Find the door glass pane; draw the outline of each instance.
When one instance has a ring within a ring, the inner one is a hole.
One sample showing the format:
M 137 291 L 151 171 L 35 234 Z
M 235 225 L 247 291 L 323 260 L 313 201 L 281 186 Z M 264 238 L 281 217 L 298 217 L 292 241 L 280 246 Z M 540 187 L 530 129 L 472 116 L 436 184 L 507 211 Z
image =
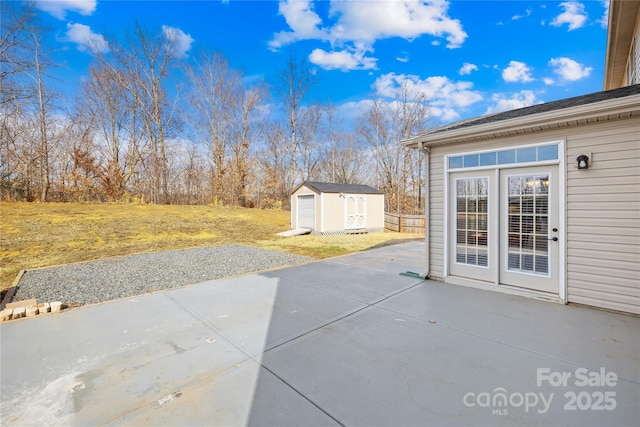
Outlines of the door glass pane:
M 552 145 L 548 146 L 538 147 L 538 154 L 537 159 L 538 161 L 549 160 L 554 160 L 558 159 L 558 146 L 556 145 Z
M 456 262 L 469 265 L 488 267 L 488 178 L 457 179 L 456 186 Z
M 548 197 L 549 175 L 529 175 L 527 176 L 514 176 L 508 177 L 508 253 L 507 266 L 508 270 L 544 275 L 548 274 L 548 268 L 549 244 L 547 232 L 548 228 L 549 201 Z
M 492 165 L 496 165 L 497 159 L 497 153 L 495 152 L 491 152 L 489 153 L 484 153 L 480 154 L 479 159 L 481 167 L 482 166 Z
M 520 149 L 516 150 L 517 163 L 534 162 L 536 161 L 536 148 L 534 147 L 532 148 L 528 148 Z

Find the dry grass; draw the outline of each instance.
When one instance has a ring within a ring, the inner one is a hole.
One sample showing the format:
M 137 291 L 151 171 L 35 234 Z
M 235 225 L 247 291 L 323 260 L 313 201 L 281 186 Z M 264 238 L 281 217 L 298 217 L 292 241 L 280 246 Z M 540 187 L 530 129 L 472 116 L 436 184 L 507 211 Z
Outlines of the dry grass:
M 341 236 L 315 236 L 279 237 L 274 234 L 289 229 L 290 212 L 207 206 L 170 206 L 126 204 L 0 203 L 0 290 L 10 287 L 19 270 L 77 262 L 128 254 L 237 243 L 278 250 L 319 258 L 341 255 L 392 242 L 397 239 L 420 238 L 416 235 L 389 232 L 383 233 Z

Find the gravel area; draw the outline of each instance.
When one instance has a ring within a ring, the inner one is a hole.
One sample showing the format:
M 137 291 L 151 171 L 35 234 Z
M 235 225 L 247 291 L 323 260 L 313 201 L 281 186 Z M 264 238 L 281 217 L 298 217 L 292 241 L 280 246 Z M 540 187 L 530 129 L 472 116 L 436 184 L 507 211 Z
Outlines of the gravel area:
M 132 255 L 27 271 L 20 280 L 14 301 L 35 298 L 38 303 L 60 301 L 64 304 L 86 305 L 116 299 L 192 284 L 284 266 L 303 263 L 313 259 L 308 257 L 241 245 L 231 245 Z

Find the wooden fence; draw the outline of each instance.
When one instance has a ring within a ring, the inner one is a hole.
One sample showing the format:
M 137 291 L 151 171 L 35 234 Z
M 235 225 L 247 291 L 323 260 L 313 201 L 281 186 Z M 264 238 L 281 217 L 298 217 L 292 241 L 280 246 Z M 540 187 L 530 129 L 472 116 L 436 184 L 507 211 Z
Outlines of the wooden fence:
M 425 215 L 400 215 L 388 213 L 385 212 L 384 217 L 384 223 L 385 229 L 398 232 L 408 233 L 425 234 Z

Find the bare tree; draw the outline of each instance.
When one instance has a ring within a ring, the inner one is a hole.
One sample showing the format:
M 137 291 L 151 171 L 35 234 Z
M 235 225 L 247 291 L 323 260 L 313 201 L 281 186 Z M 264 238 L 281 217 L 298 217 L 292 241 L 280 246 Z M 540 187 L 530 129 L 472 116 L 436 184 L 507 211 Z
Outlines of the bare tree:
M 291 176 L 288 169 L 290 160 L 287 151 L 287 131 L 276 122 L 272 122 L 263 127 L 262 133 L 264 137 L 262 148 L 258 153 L 259 170 L 258 175 L 260 184 L 256 190 L 256 200 L 260 208 L 282 209 L 286 209 L 290 208 L 290 191 L 291 183 L 287 182 Z
M 419 153 L 408 150 L 399 144 L 399 141 L 424 130 L 429 122 L 429 108 L 426 96 L 421 93 L 414 93 L 408 86 L 402 85 L 396 92 L 396 98 L 389 102 L 379 99 L 374 100 L 369 108 L 363 112 L 358 121 L 358 133 L 365 143 L 374 150 L 376 169 L 376 184 L 385 192 L 385 203 L 387 211 L 395 211 L 399 213 L 413 213 L 421 208 L 420 200 L 421 177 L 422 173 Z
M 137 154 L 140 148 L 135 146 L 139 139 L 134 137 L 140 130 L 128 128 L 132 113 L 135 116 L 136 106 L 134 97 L 130 96 L 120 82 L 126 79 L 122 70 L 104 66 L 104 64 L 97 63 L 90 68 L 89 78 L 85 83 L 82 89 L 82 95 L 77 103 L 77 108 L 83 120 L 89 122 L 95 130 L 97 142 L 100 147 L 108 170 L 113 177 L 109 179 L 110 187 L 118 186 L 124 189 L 128 180 L 135 170 L 140 158 Z M 111 192 L 115 191 L 114 187 Z
M 186 67 L 186 74 L 191 85 L 191 89 L 188 95 L 188 101 L 190 105 L 189 113 L 186 117 L 196 138 L 204 142 L 209 148 L 210 153 L 213 194 L 214 199 L 222 201 L 225 197 L 225 180 L 227 172 L 227 153 L 230 143 L 233 111 L 239 102 L 238 98 L 241 94 L 238 87 L 242 84 L 240 75 L 229 67 L 228 62 L 224 56 L 218 53 L 212 53 L 205 51 L 200 51 L 194 61 L 194 65 Z
M 319 178 L 320 180 L 346 184 L 373 184 L 373 177 L 371 173 L 370 166 L 372 162 L 372 157 L 368 151 L 359 146 L 355 134 L 351 132 L 339 132 L 334 135 L 335 140 L 329 145 L 325 145 L 323 152 L 321 165 L 319 165 L 320 173 Z
M 319 172 L 318 165 L 321 159 L 321 155 L 320 148 L 323 142 L 326 141 L 326 129 L 324 125 L 324 111 L 319 105 L 313 105 L 305 108 L 300 120 L 300 133 L 299 144 L 301 165 L 302 181 L 315 179 Z
M 2 141 L 3 157 L 20 152 L 27 155 L 29 159 L 22 159 L 28 166 L 22 171 L 30 174 L 26 179 L 30 184 L 36 182 L 39 189 L 39 199 L 46 202 L 51 186 L 50 154 L 51 146 L 51 132 L 49 120 L 53 107 L 50 92 L 44 81 L 49 78 L 48 69 L 54 66 L 50 52 L 44 51 L 41 43 L 48 29 L 40 24 L 31 4 L 19 4 L 11 2 L 3 2 L 1 6 L 2 18 L 2 32 L 0 36 L 0 102 L 3 118 L 13 117 L 12 121 L 3 120 L 3 135 L 10 139 Z M 17 129 L 10 130 L 9 125 L 21 127 L 33 119 L 32 124 L 37 130 L 37 134 L 28 139 L 24 139 L 21 143 L 29 145 L 17 150 L 10 150 L 10 143 L 19 143 L 15 137 L 20 134 L 26 135 Z M 33 179 L 32 174 L 37 171 L 38 179 Z
M 231 140 L 232 160 L 233 187 L 234 203 L 244 207 L 254 205 L 247 192 L 249 177 L 252 162 L 250 158 L 251 149 L 256 141 L 256 133 L 257 129 L 261 128 L 266 121 L 266 119 L 260 111 L 260 107 L 267 97 L 267 88 L 262 85 L 256 85 L 250 88 L 242 90 L 242 96 L 238 98 L 241 102 L 239 108 L 234 110 L 237 116 L 233 121 L 234 129 Z
M 297 137 L 297 133 L 299 129 L 304 98 L 312 87 L 317 83 L 316 77 L 309 65 L 304 59 L 295 57 L 291 55 L 286 67 L 280 75 L 279 89 L 284 108 L 289 135 L 290 175 L 289 181 L 293 186 L 298 178 L 297 152 L 299 144 Z
M 17 2 L 5 1 L 0 4 L 0 63 L 0 105 L 4 107 L 8 103 L 15 105 L 21 100 L 32 97 L 34 92 L 31 84 L 24 79 L 24 74 L 33 69 L 33 59 L 31 54 L 32 46 L 32 37 L 31 30 L 37 26 L 36 14 L 31 4 L 21 4 Z
M 110 42 L 114 61 L 104 57 L 101 63 L 118 81 L 134 101 L 144 133 L 149 140 L 151 147 L 152 173 L 153 177 L 152 200 L 159 203 L 169 203 L 167 156 L 166 146 L 170 130 L 176 119 L 175 113 L 176 99 L 171 100 L 167 94 L 167 86 L 171 71 L 178 65 L 179 51 L 177 40 L 160 34 L 154 34 L 136 24 L 135 30 L 126 35 L 124 44 Z

